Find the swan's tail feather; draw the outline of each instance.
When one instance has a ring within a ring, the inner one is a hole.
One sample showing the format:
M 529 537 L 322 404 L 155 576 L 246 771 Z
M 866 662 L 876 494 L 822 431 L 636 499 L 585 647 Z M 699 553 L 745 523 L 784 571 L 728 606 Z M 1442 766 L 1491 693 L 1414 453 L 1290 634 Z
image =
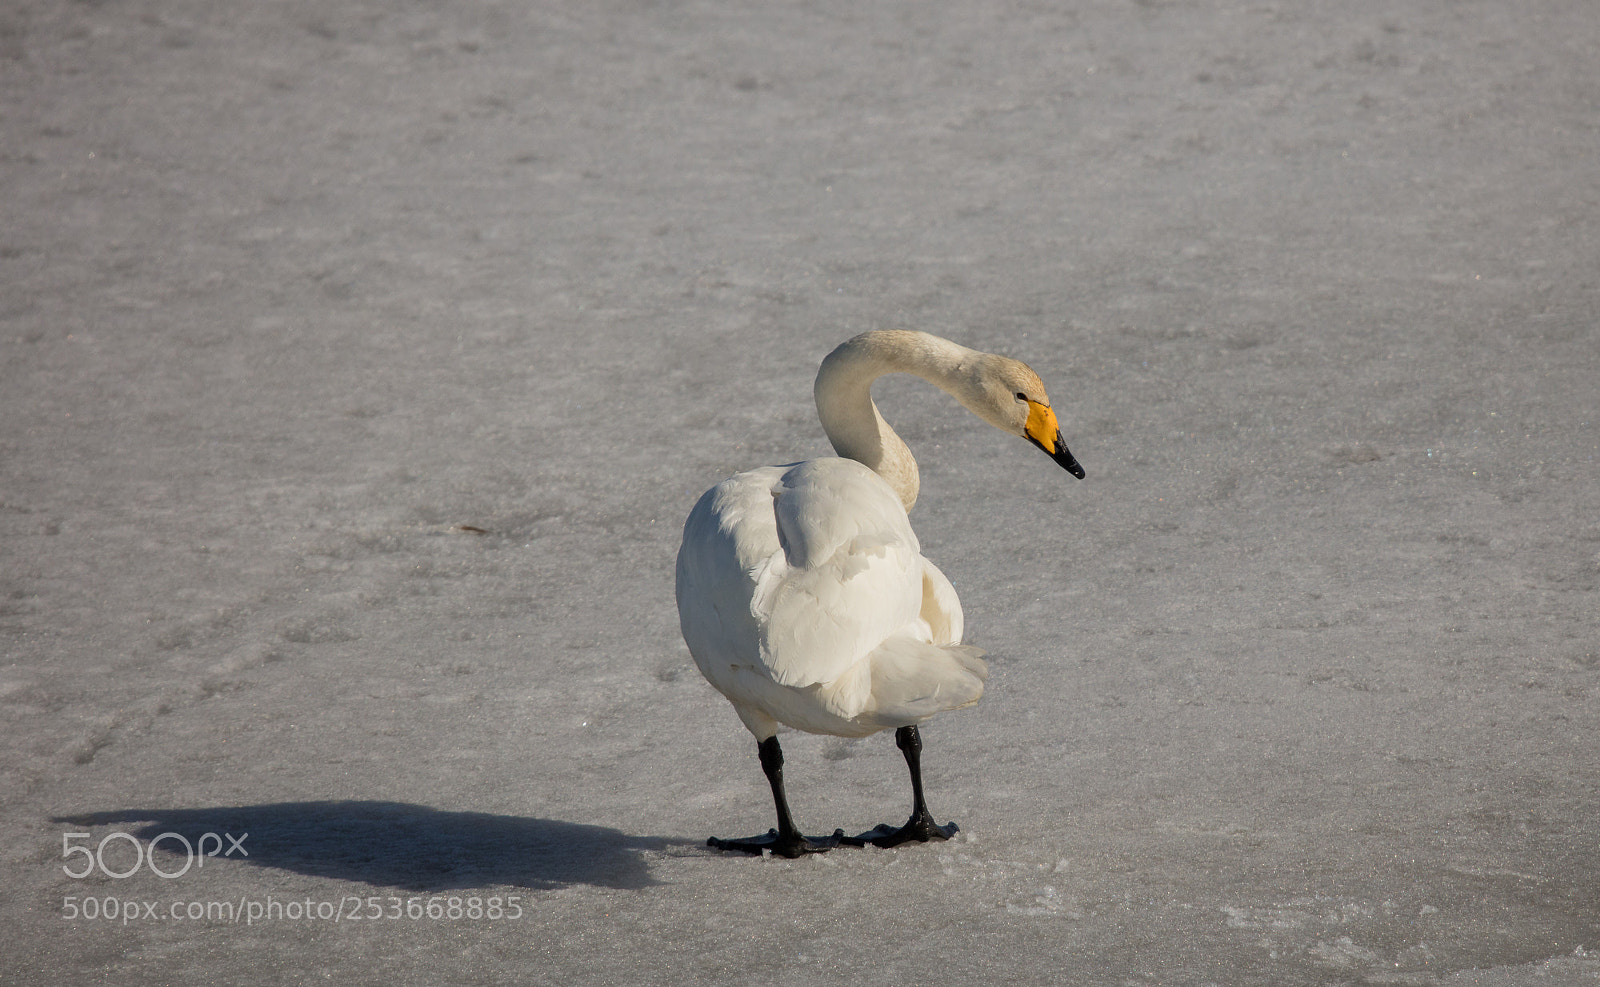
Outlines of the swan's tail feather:
M 988 672 L 982 649 L 966 645 L 935 645 L 908 637 L 891 637 L 847 674 L 824 688 L 834 694 L 825 698 L 835 709 L 879 730 L 916 724 L 936 714 L 972 705 L 981 698 Z
M 971 673 L 985 683 L 988 675 L 988 664 L 981 658 L 986 652 L 982 649 L 968 645 L 953 645 L 945 646 L 943 650 L 949 653 Z

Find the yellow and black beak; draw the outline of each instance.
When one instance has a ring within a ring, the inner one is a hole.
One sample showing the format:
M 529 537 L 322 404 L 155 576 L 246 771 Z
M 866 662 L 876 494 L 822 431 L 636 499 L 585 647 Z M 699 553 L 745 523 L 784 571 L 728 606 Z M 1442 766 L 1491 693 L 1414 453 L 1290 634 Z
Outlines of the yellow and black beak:
M 1049 406 L 1028 400 L 1029 413 L 1025 429 L 1025 436 L 1071 474 L 1080 479 L 1085 477 L 1085 471 L 1064 444 L 1055 415 Z

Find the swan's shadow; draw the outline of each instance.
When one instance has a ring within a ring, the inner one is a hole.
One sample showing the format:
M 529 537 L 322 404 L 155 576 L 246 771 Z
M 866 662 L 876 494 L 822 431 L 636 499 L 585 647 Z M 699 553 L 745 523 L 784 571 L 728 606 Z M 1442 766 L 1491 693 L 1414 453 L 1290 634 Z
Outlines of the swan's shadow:
M 303 874 L 422 892 L 500 885 L 544 890 L 579 884 L 634 890 L 658 884 L 649 874 L 641 851 L 665 849 L 677 842 L 662 838 L 632 837 L 610 828 L 545 819 L 440 810 L 406 803 L 370 801 L 321 801 L 206 808 L 131 809 L 58 817 L 54 822 L 85 826 L 138 822 L 144 824 L 129 833 L 145 843 L 164 833 L 177 833 L 197 847 L 205 833 L 219 834 L 204 845 L 207 852 L 226 851 L 216 858 Z M 170 838 L 157 842 L 155 851 L 173 858 L 163 869 L 172 870 L 187 852 L 181 841 Z M 235 849 L 225 834 L 247 835 Z

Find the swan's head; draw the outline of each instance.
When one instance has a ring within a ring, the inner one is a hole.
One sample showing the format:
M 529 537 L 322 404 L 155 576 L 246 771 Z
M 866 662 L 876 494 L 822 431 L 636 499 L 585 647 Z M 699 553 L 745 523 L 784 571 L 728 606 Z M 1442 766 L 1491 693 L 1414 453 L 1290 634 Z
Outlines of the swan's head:
M 1027 439 L 1077 478 L 1084 478 L 1085 472 L 1067 448 L 1060 433 L 1059 425 L 1042 382 L 1036 373 L 1023 362 L 988 353 L 975 367 L 974 382 L 980 392 L 968 406 L 988 422 L 1003 430 Z

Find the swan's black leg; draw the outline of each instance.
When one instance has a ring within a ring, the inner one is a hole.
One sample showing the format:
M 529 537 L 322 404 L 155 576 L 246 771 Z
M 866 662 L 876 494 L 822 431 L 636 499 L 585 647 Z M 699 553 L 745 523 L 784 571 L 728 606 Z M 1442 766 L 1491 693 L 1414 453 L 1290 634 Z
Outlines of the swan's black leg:
M 792 819 L 786 797 L 782 774 L 783 754 L 776 736 L 760 742 L 758 750 L 761 765 L 771 787 L 778 819 L 778 828 L 770 831 L 766 835 L 750 838 L 725 840 L 714 837 L 707 840 L 707 845 L 720 850 L 736 850 L 753 854 L 769 851 L 779 856 L 794 858 L 809 853 L 825 852 L 839 845 L 843 834 L 839 829 L 831 837 L 809 838 L 801 834 Z
M 959 830 L 954 822 L 941 826 L 936 824 L 925 803 L 920 766 L 922 745 L 917 727 L 913 725 L 899 728 L 896 732 L 896 743 L 904 755 L 911 777 L 913 796 L 912 814 L 906 824 L 897 830 L 882 824 L 856 838 L 846 838 L 846 842 L 858 845 L 867 843 L 886 848 L 913 841 L 946 840 Z

